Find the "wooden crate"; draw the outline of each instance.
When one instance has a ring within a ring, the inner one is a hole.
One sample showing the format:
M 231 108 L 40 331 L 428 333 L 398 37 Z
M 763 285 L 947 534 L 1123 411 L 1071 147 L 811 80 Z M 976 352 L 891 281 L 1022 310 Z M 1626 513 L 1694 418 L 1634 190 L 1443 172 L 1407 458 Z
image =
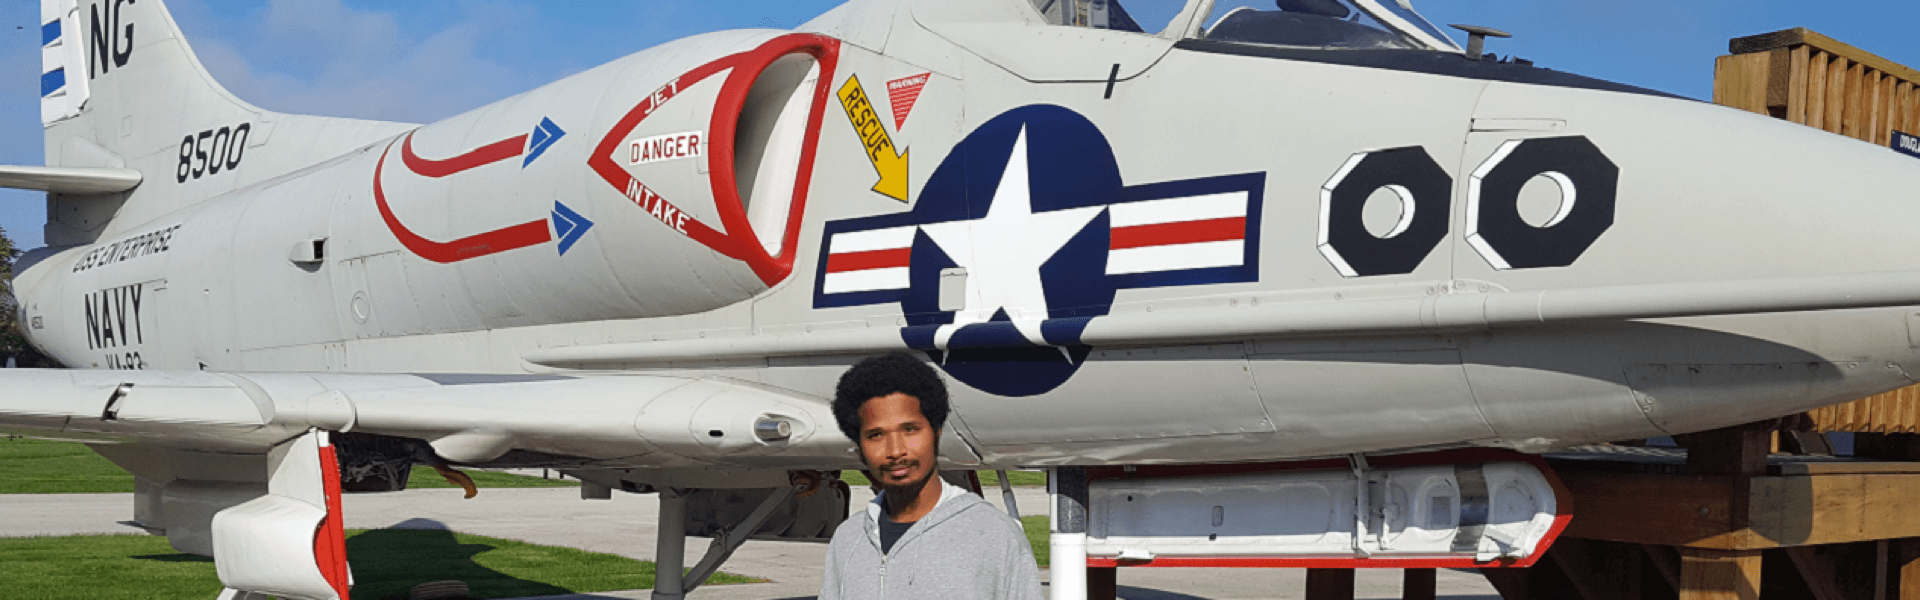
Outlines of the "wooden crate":
M 1877 144 L 1888 145 L 1895 130 L 1920 135 L 1920 94 L 1914 91 L 1920 72 L 1802 27 L 1798 28 L 1731 40 L 1731 55 L 1717 59 L 1714 103 L 1768 115 Z

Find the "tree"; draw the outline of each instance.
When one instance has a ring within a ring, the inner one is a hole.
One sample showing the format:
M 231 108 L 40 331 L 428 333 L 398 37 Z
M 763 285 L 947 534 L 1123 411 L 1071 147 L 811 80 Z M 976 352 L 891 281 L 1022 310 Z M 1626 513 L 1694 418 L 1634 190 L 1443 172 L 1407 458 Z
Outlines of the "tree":
M 18 320 L 18 306 L 12 292 L 13 271 L 14 261 L 22 254 L 0 227 L 0 365 L 4 365 L 7 359 L 12 359 L 21 367 L 59 367 L 56 362 L 41 354 L 28 344 Z

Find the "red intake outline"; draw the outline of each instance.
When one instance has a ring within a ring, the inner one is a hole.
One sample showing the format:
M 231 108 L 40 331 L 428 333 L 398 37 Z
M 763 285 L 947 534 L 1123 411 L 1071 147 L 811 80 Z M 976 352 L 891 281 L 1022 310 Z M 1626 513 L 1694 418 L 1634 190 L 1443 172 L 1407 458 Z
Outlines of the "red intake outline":
M 413 232 L 400 221 L 389 206 L 382 184 L 384 166 L 392 147 L 391 142 L 377 163 L 373 188 L 376 205 L 386 225 L 402 245 L 421 258 L 444 264 L 456 262 L 545 243 L 552 239 L 549 223 L 543 219 L 481 233 L 447 242 L 435 242 Z M 412 151 L 413 134 L 409 133 L 402 142 L 403 161 L 410 170 L 427 177 L 440 178 L 519 156 L 523 153 L 526 134 L 491 144 L 454 158 L 436 161 L 421 158 Z
M 773 286 L 792 272 L 823 117 L 839 56 L 839 40 L 814 34 L 791 34 L 769 40 L 756 48 L 702 65 L 673 81 L 679 91 L 689 88 L 721 71 L 731 69 L 716 100 L 708 133 L 709 187 L 725 233 L 696 220 L 687 221 L 687 236 L 724 256 L 745 262 L 766 285 Z M 787 224 L 782 234 L 782 252 L 778 256 L 767 253 L 748 220 L 738 191 L 734 163 L 737 122 L 753 83 L 775 60 L 798 52 L 813 56 L 821 71 L 807 123 Z M 588 161 L 590 167 L 625 198 L 629 182 L 638 180 L 611 158 L 629 134 L 657 108 L 651 95 L 634 106 L 605 136 Z
M 1089 557 L 1085 566 L 1092 568 L 1130 567 L 1282 568 L 1320 568 L 1343 569 L 1366 568 L 1464 568 L 1528 568 L 1538 562 L 1565 530 L 1573 517 L 1572 494 L 1541 456 L 1494 449 L 1464 449 L 1420 454 L 1367 457 L 1372 467 L 1408 467 L 1480 462 L 1525 462 L 1538 468 L 1555 493 L 1556 517 L 1535 552 L 1524 558 L 1479 562 L 1470 557 L 1392 558 L 1363 559 L 1350 556 L 1332 557 L 1242 557 L 1226 556 L 1204 557 L 1159 557 L 1143 562 L 1120 561 L 1116 558 Z M 1232 465 L 1162 466 L 1141 465 L 1129 472 L 1123 467 L 1091 467 L 1087 469 L 1088 480 L 1211 475 L 1351 468 L 1346 460 L 1332 459 L 1299 462 Z

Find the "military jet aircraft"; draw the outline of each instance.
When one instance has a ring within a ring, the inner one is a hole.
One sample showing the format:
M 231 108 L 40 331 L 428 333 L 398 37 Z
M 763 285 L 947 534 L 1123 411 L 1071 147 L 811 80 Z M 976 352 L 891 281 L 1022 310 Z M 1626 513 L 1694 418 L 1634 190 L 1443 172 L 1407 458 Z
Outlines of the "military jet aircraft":
M 413 125 L 270 113 L 229 94 L 200 65 L 161 0 L 42 0 L 44 166 L 0 167 L 0 185 L 49 192 L 48 247 L 25 256 L 13 285 L 33 344 L 77 370 L 0 371 L 0 432 L 85 441 L 138 478 L 134 518 L 184 551 L 215 556 L 228 596 L 346 597 L 338 494 L 404 488 L 409 466 L 559 468 L 584 480 L 583 497 L 656 492 L 662 500 L 658 599 L 684 596 L 746 538 L 818 541 L 847 513 L 847 490 L 832 473 L 860 465 L 827 408 L 836 377 L 860 357 L 897 350 L 923 357 L 950 378 L 955 409 L 941 446 L 946 470 L 1045 468 L 1052 474 L 1056 598 L 1082 593 L 1079 565 L 1528 566 L 1572 516 L 1537 453 L 1570 445 L 1698 431 L 1787 414 L 1912 384 L 1920 359 L 1920 257 L 1906 248 L 1920 168 L 1892 151 L 1757 116 L 1466 50 L 1403 1 L 854 0 L 790 31 L 726 31 L 667 43 L 435 124 Z M 678 558 L 686 536 L 713 537 L 712 552 L 683 580 Z

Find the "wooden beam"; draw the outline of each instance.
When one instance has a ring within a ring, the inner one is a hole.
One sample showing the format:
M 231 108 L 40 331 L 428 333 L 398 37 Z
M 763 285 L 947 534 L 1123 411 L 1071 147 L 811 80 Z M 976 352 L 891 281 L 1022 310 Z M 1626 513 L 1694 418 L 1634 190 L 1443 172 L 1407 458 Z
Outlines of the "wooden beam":
M 1725 477 L 1562 471 L 1558 472 L 1572 497 L 1578 500 L 1574 517 L 1565 533 L 1566 537 L 1605 540 L 1666 546 L 1677 546 L 1700 543 L 1724 537 L 1737 530 L 1731 522 L 1731 484 Z
M 1887 594 L 1890 581 L 1888 569 L 1891 557 L 1890 552 L 1890 544 L 1888 540 L 1878 540 L 1875 544 L 1875 554 L 1874 569 L 1875 573 L 1873 594 L 1874 600 L 1887 600 Z
M 1816 51 L 1810 59 L 1806 78 L 1807 94 L 1807 103 L 1805 119 L 1803 123 L 1816 129 L 1826 129 L 1827 86 L 1826 82 L 1829 65 L 1833 58 L 1828 52 Z
M 1117 575 L 1118 567 L 1087 567 L 1087 594 L 1088 600 L 1117 600 Z
M 1490 568 L 1478 570 L 1497 591 L 1503 600 L 1533 600 L 1530 569 Z
M 1770 62 L 1769 54 L 1752 54 L 1719 57 L 1717 61 L 1713 103 L 1760 114 L 1768 114 L 1767 105 L 1768 85 L 1767 78 Z
M 1787 111 L 1785 118 L 1791 122 L 1808 125 L 1809 109 L 1809 85 L 1812 57 L 1810 46 L 1802 45 L 1793 49 L 1789 58 L 1787 83 Z
M 1305 600 L 1355 600 L 1355 573 L 1353 569 L 1308 569 L 1307 576 Z
M 1891 559 L 1892 566 L 1896 569 L 1894 575 L 1898 591 L 1897 600 L 1920 600 L 1920 538 L 1909 538 L 1896 541 Z
M 1650 562 L 1661 575 L 1670 588 L 1677 593 L 1681 586 L 1679 569 L 1680 562 L 1677 550 L 1673 547 L 1641 544 L 1636 545 L 1642 548 Z
M 1817 553 L 1813 547 L 1791 547 L 1783 550 L 1805 582 L 1814 600 L 1847 600 L 1838 585 L 1838 574 L 1826 557 Z
M 1614 600 L 1612 595 L 1603 593 L 1596 585 L 1595 578 L 1598 569 L 1594 569 L 1594 559 L 1588 551 L 1589 540 L 1563 539 L 1554 544 L 1543 559 L 1555 565 L 1571 585 L 1578 598 L 1584 600 Z
M 1405 569 L 1403 573 L 1403 581 L 1402 600 L 1437 600 L 1437 570 L 1429 567 L 1424 569 Z
M 1741 425 L 1685 435 L 1675 436 L 1675 441 L 1687 449 L 1687 470 L 1690 474 L 1712 475 L 1756 476 L 1765 474 L 1772 425 L 1770 421 Z
M 1736 552 L 1682 548 L 1681 586 L 1679 600 L 1759 600 L 1761 556 L 1760 551 L 1740 551 Z

